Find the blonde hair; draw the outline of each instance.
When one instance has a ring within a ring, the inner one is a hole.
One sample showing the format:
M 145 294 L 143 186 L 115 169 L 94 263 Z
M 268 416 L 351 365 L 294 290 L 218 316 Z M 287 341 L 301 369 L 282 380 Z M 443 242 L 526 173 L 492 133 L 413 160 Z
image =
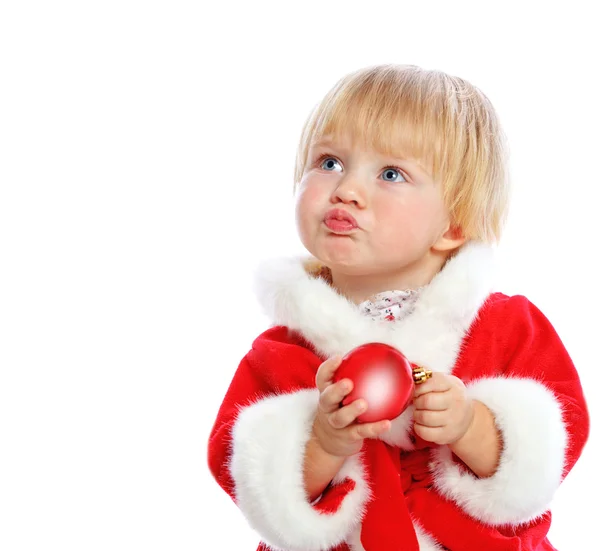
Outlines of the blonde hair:
M 295 171 L 295 187 L 303 178 L 311 145 L 325 135 L 335 138 L 344 132 L 386 155 L 417 160 L 442 186 L 444 200 L 453 223 L 460 228 L 466 238 L 492 243 L 500 240 L 508 211 L 509 197 L 508 153 L 507 143 L 494 108 L 488 98 L 477 88 L 463 79 L 435 70 L 427 70 L 411 65 L 383 65 L 363 69 L 350 74 L 340 80 L 316 107 L 304 125 L 297 153 Z

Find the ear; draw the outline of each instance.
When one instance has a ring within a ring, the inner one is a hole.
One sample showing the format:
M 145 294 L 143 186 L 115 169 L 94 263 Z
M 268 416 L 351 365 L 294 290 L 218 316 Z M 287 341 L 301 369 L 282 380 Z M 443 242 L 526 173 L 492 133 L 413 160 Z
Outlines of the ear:
M 460 227 L 452 224 L 449 224 L 445 231 L 432 246 L 432 250 L 439 252 L 451 252 L 463 245 L 467 240 Z

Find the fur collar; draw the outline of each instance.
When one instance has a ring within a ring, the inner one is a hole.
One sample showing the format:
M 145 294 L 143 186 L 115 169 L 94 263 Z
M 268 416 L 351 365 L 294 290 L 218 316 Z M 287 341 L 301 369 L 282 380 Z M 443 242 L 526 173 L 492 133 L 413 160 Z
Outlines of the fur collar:
M 358 306 L 339 294 L 322 279 L 314 276 L 320 267 L 317 261 L 297 258 L 270 260 L 259 264 L 256 280 L 256 290 L 259 301 L 265 312 L 275 325 L 283 325 L 298 332 L 313 345 L 318 353 L 325 357 L 338 354 L 342 356 L 357 346 L 371 342 L 382 342 L 396 347 L 414 364 L 426 366 L 434 371 L 451 372 L 457 357 L 463 338 L 476 317 L 479 310 L 492 290 L 493 280 L 494 248 L 480 242 L 470 242 L 463 246 L 423 290 L 412 314 L 396 322 L 376 322 L 360 313 Z

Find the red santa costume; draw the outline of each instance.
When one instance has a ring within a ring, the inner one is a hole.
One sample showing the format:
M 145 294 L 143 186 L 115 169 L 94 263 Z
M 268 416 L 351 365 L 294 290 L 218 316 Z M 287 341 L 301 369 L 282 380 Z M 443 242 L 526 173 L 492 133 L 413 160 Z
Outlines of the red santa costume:
M 487 245 L 473 242 L 464 246 L 420 293 L 411 313 L 397 321 L 373 321 L 298 259 L 275 260 L 261 266 L 258 279 L 258 297 L 275 325 L 257 338 L 237 370 L 220 409 L 209 440 L 208 463 L 218 483 L 227 491 L 263 540 L 259 548 L 292 551 L 336 550 L 397 551 L 436 550 L 517 551 L 554 549 L 546 538 L 551 518 L 548 508 L 556 489 L 578 459 L 589 434 L 589 418 L 577 371 L 557 334 L 543 314 L 524 297 L 492 292 L 493 250 Z M 382 342 L 396 347 L 413 363 L 434 371 L 453 374 L 465 381 L 470 397 L 484 403 L 493 413 L 503 442 L 498 471 L 490 478 L 478 478 L 444 446 L 435 446 L 416 437 L 412 430 L 412 406 L 392 422 L 392 429 L 379 439 L 366 439 L 361 453 L 350 457 L 318 501 L 310 503 L 303 484 L 304 453 L 317 407 L 316 371 L 324 359 L 370 342 Z

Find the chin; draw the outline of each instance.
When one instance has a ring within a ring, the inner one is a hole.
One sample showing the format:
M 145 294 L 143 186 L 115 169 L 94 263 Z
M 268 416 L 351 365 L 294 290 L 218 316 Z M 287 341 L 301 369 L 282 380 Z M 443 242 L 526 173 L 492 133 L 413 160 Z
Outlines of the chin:
M 312 235 L 307 235 L 303 231 L 299 232 L 299 236 L 302 243 L 306 250 L 315 258 L 328 267 L 349 275 L 364 275 L 367 270 L 366 268 L 370 263 L 366 261 L 359 244 L 352 236 L 344 236 L 340 235 L 326 234 L 319 230 Z
M 364 265 L 364 260 L 356 249 L 350 250 L 346 246 L 340 247 L 336 245 L 332 246 L 327 246 L 315 247 L 311 254 L 329 267 L 333 269 L 339 270 L 349 274 L 354 272 Z
M 365 276 L 370 274 L 369 266 L 372 266 L 372 263 L 368 263 L 361 259 L 354 257 L 355 258 L 342 257 L 335 255 L 322 255 L 321 257 L 317 257 L 321 262 L 337 273 L 349 276 Z

